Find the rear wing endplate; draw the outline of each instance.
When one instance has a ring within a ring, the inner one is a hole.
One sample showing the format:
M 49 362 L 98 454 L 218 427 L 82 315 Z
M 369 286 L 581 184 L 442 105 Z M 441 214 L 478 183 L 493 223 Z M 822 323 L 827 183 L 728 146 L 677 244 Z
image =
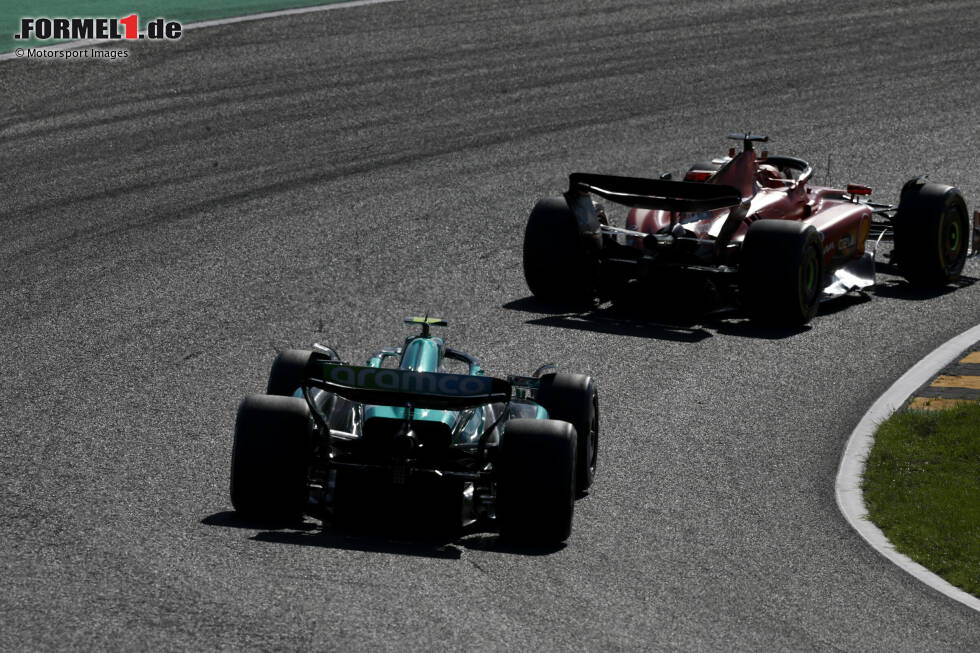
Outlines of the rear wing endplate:
M 661 210 L 688 213 L 694 213 L 736 206 L 742 201 L 741 193 L 732 186 L 667 180 L 662 180 L 584 173 L 574 173 L 569 176 L 569 194 L 588 192 L 613 202 L 636 208 Z
M 460 410 L 485 404 L 510 401 L 513 386 L 507 381 L 488 376 L 414 371 L 398 369 L 357 366 L 314 360 L 307 369 L 308 386 L 320 388 L 356 402 L 376 405 L 399 406 L 448 410 Z

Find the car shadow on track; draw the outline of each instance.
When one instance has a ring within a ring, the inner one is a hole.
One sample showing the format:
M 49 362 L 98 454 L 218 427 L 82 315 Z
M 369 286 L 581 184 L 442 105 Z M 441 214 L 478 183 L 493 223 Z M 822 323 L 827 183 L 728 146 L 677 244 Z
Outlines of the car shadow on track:
M 545 303 L 531 296 L 503 304 L 504 309 L 547 315 L 528 320 L 528 324 L 558 328 L 592 331 L 612 335 L 624 335 L 645 338 L 694 343 L 709 338 L 712 334 L 697 323 L 690 320 L 666 317 L 638 311 L 636 307 L 619 305 L 594 307 L 587 310 L 571 310 Z
M 718 334 L 758 339 L 777 340 L 786 338 L 808 331 L 812 326 L 785 327 L 761 325 L 754 322 L 738 309 L 707 309 L 696 301 L 686 301 L 686 296 L 676 296 L 656 304 L 643 299 L 631 299 L 602 304 L 585 309 L 556 306 L 529 296 L 501 305 L 504 309 L 545 315 L 527 320 L 527 324 L 556 328 L 581 330 L 619 336 L 628 336 L 679 342 L 696 343 Z M 872 290 L 850 293 L 822 302 L 816 317 L 825 317 L 871 301 L 876 296 L 913 301 L 924 301 L 934 299 L 973 285 L 979 279 L 963 276 L 955 282 L 940 288 L 925 288 L 913 286 L 903 279 L 880 279 Z
M 200 522 L 206 525 L 259 531 L 251 539 L 258 542 L 275 543 L 440 559 L 460 559 L 464 549 L 528 556 L 548 555 L 563 549 L 565 545 L 545 547 L 520 546 L 507 543 L 494 533 L 473 529 L 466 529 L 440 535 L 421 527 L 379 524 L 348 527 L 339 527 L 327 522 L 308 520 L 293 523 L 271 524 L 242 519 L 234 511 L 222 511 L 204 518 Z
M 528 320 L 527 324 L 558 328 L 581 330 L 620 336 L 628 336 L 694 344 L 712 337 L 715 333 L 752 338 L 776 340 L 793 336 L 811 329 L 809 325 L 798 327 L 773 327 L 756 325 L 736 309 L 703 310 L 696 304 L 683 305 L 669 304 L 654 306 L 635 301 L 619 301 L 612 304 L 604 304 L 585 310 L 564 310 L 530 296 L 503 304 L 504 309 L 547 315 Z M 826 307 L 822 304 L 819 314 L 826 314 Z
M 795 327 L 777 327 L 756 324 L 746 317 L 740 315 L 739 319 L 720 320 L 713 324 L 717 333 L 731 336 L 761 339 L 777 340 L 808 331 L 815 326 L 811 324 Z M 821 302 L 819 306 L 816 318 L 826 317 L 872 301 L 872 296 L 864 292 L 855 292 Z
M 875 287 L 875 294 L 879 296 L 912 301 L 921 301 L 934 299 L 954 292 L 959 289 L 969 287 L 976 283 L 979 279 L 962 275 L 956 282 L 939 288 L 926 288 L 914 286 L 903 279 L 890 280 L 878 283 Z

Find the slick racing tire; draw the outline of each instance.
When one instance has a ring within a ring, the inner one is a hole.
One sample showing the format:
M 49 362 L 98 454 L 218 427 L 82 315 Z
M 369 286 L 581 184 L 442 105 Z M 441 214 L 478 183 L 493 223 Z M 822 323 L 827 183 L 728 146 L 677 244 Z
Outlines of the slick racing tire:
M 307 365 L 313 351 L 289 349 L 279 353 L 273 363 L 268 380 L 266 394 L 291 397 L 301 385 L 305 378 Z
M 567 422 L 551 420 L 515 419 L 507 422 L 494 464 L 496 480 L 496 516 L 502 538 L 513 543 L 549 546 L 561 544 L 570 536 L 574 509 L 576 440 L 574 427 Z
M 941 287 L 957 280 L 964 266 L 967 254 L 970 225 L 966 204 L 960 191 L 953 187 L 936 183 L 928 183 L 921 179 L 913 179 L 906 183 L 902 190 L 898 211 L 893 221 L 896 262 L 903 276 L 913 285 L 935 287 Z
M 814 228 L 795 221 L 762 219 L 751 224 L 743 242 L 739 261 L 740 291 L 743 305 L 753 319 L 763 323 L 785 326 L 798 326 L 808 323 L 816 314 L 823 285 L 822 240 Z
M 577 438 L 576 491 L 580 495 L 586 492 L 592 485 L 597 465 L 599 436 L 599 408 L 598 395 L 594 380 L 587 375 L 558 373 L 544 375 L 541 379 L 541 386 L 535 400 L 547 410 L 550 418 L 571 423 L 576 430 Z
M 311 457 L 311 423 L 308 406 L 304 400 L 297 398 L 263 395 L 246 396 L 239 407 L 236 422 L 231 468 L 230 488 L 232 504 L 237 512 L 245 518 L 266 522 L 280 523 L 293 522 L 302 518 L 308 501 L 307 475 Z
M 523 247 L 523 266 L 526 282 L 533 295 L 543 301 L 557 305 L 590 306 L 597 295 L 598 285 L 598 254 L 596 246 L 581 237 L 575 219 L 564 198 L 547 198 L 538 201 L 530 214 L 525 232 Z

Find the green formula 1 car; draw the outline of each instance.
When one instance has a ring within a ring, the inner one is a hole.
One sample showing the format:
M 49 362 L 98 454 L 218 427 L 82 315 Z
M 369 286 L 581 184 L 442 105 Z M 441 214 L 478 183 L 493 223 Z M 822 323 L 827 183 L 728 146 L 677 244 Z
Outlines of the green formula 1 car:
M 596 468 L 599 428 L 598 394 L 592 377 L 556 372 L 554 365 L 541 366 L 531 377 L 508 376 L 506 380 L 485 376 L 476 358 L 446 346 L 442 339 L 431 335 L 431 326 L 447 326 L 443 319 L 406 317 L 406 322 L 421 325 L 421 333 L 407 338 L 401 347 L 381 349 L 363 367 L 344 363 L 333 349 L 317 344 L 313 350 L 281 351 L 272 366 L 266 394 L 246 396 L 238 409 L 231 469 L 231 500 L 237 512 L 248 519 L 280 522 L 299 519 L 305 514 L 338 522 L 367 513 L 364 507 L 409 509 L 453 528 L 491 526 L 509 540 L 524 543 L 557 544 L 569 538 L 575 501 L 590 487 Z M 466 373 L 449 373 L 445 367 L 456 364 Z

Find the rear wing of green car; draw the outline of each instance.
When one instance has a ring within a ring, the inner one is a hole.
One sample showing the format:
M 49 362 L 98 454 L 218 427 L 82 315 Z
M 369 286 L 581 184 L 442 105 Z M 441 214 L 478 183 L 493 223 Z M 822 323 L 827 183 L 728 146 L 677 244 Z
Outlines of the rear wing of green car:
M 513 385 L 508 381 L 487 376 L 430 372 L 417 372 L 399 369 L 357 366 L 329 361 L 313 357 L 307 370 L 307 382 L 309 386 L 319 388 L 356 402 L 375 405 L 400 406 L 446 410 L 460 410 L 486 404 L 510 401 Z

